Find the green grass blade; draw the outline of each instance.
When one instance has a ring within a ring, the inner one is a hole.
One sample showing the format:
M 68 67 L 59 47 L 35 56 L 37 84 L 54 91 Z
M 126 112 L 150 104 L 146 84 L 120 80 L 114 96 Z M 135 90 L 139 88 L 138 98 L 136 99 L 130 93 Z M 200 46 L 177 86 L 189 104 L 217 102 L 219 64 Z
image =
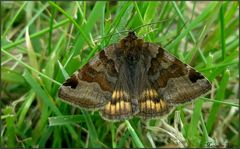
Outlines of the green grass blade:
M 229 102 L 225 102 L 220 100 L 215 100 L 217 99 L 214 100 L 202 97 L 199 97 L 202 99 L 206 101 L 209 101 L 214 103 L 218 103 L 224 105 L 230 106 L 231 107 L 235 107 L 239 108 L 239 105 L 236 103 Z M 237 102 L 237 99 L 236 100 Z
M 0 119 L 3 119 L 3 116 L 4 116 L 4 119 L 6 119 L 6 125 L 7 129 L 6 127 L 7 142 L 5 147 L 15 147 L 16 142 L 16 138 L 14 137 L 16 137 L 15 122 L 14 122 L 16 118 L 16 115 L 15 115 L 13 107 L 8 106 L 3 109 L 3 113 L 4 115 L 0 117 L 2 118 Z
M 224 99 L 225 91 L 229 81 L 230 74 L 229 70 L 226 70 L 224 73 L 224 74 L 220 83 L 219 89 L 217 90 L 216 99 L 218 100 L 222 100 Z M 219 110 L 220 104 L 216 102 L 214 103 L 213 103 L 210 113 L 208 117 L 208 118 L 206 126 L 209 133 L 212 131 L 213 125 L 216 119 L 218 110 Z
M 17 121 L 17 125 L 19 128 L 23 128 L 22 127 L 24 123 L 24 120 L 26 120 L 27 114 L 27 113 L 30 109 L 30 107 L 33 102 L 35 98 L 35 94 L 36 95 L 32 89 L 30 92 L 29 90 L 29 94 L 25 97 L 24 102 L 24 103 L 19 111 L 21 111 L 19 115 L 18 122 Z
M 63 115 L 65 116 L 50 117 L 48 118 L 49 122 L 49 126 L 52 126 L 65 125 L 77 123 L 84 122 L 85 119 L 84 119 L 83 115 Z
M 60 111 L 53 102 L 53 100 L 40 86 L 38 82 L 34 79 L 30 73 L 26 70 L 23 75 L 23 76 L 26 80 L 28 83 L 32 88 L 42 99 L 45 104 L 46 105 L 57 115 L 61 115 L 61 112 Z
M 175 10 L 179 16 L 183 24 L 187 22 L 186 21 L 185 18 L 184 18 L 182 13 L 176 3 L 177 2 L 172 2 L 173 6 L 175 9 Z M 194 43 L 196 43 L 196 40 L 192 32 L 190 30 L 189 32 L 190 36 Z
M 167 48 L 171 49 L 172 48 L 178 43 L 180 42 L 182 38 L 186 36 L 191 30 L 198 26 L 200 22 L 201 22 L 205 19 L 207 19 L 207 18 L 212 11 L 216 9 L 219 9 L 220 8 L 220 4 L 219 3 L 215 3 L 213 2 L 207 6 L 197 18 L 188 25 L 187 25 L 185 29 L 174 41 L 174 42 L 168 45 Z
M 32 88 L 37 94 L 38 95 L 41 97 L 45 105 L 47 105 L 51 110 L 52 111 L 56 114 L 54 115 L 61 115 L 61 112 L 60 111 L 53 102 L 53 99 L 40 87 L 39 82 L 38 84 L 27 70 L 26 70 L 23 75 L 26 80 Z M 79 138 L 78 137 L 74 131 L 73 131 L 72 127 L 67 127 L 70 132 L 72 133 L 72 137 L 75 139 Z
M 130 136 L 130 132 L 129 131 L 125 131 L 125 132 L 118 142 L 117 144 L 117 148 L 123 148 L 128 140 L 128 139 Z
M 24 41 L 25 43 L 25 39 L 23 38 L 21 39 L 20 39 L 12 43 L 5 45 L 2 46 L 2 49 L 6 50 L 14 47 L 18 45 L 23 43 Z M 42 30 L 38 32 L 31 35 L 30 34 L 30 39 L 33 39 L 45 34 L 45 33 L 49 32 L 50 28 L 50 27 L 47 28 Z M 56 24 L 55 24 L 53 28 L 55 29 L 64 25 L 70 22 L 69 21 L 67 18 L 66 20 L 64 20 Z
M 51 12 L 50 26 L 49 31 L 48 46 L 48 53 L 51 53 L 52 49 L 51 51 L 52 47 L 52 39 L 53 27 L 54 23 L 52 22 L 54 22 L 54 18 L 56 14 L 56 10 L 55 7 L 53 7 L 51 8 L 52 14 Z
M 39 71 L 39 67 L 36 55 L 36 53 L 33 48 L 29 35 L 28 29 L 27 27 L 25 36 L 26 40 L 27 52 L 28 53 L 29 61 L 30 65 L 36 70 Z M 35 75 L 37 75 L 36 72 Z
M 195 103 L 194 109 L 191 119 L 190 125 L 188 127 L 187 133 L 187 137 L 189 141 L 189 146 L 194 147 L 199 147 L 200 143 L 200 141 L 199 143 L 200 137 L 198 127 L 198 123 L 200 120 L 201 111 L 203 102 L 203 100 L 197 100 Z
M 17 17 L 19 16 L 21 11 L 23 10 L 27 3 L 28 2 L 24 2 L 18 10 L 15 15 L 11 20 L 11 21 L 8 25 L 4 33 L 3 33 L 1 37 L 5 37 L 8 32 L 12 26 Z
M 207 128 L 206 128 L 204 120 L 202 114 L 200 115 L 201 117 L 201 123 L 203 130 L 203 136 L 202 137 L 200 146 L 203 147 L 210 147 L 208 145 L 209 143 L 208 142 L 209 138 Z
M 99 143 L 97 142 L 99 141 L 96 131 L 95 127 L 89 114 L 85 110 L 81 110 L 82 113 L 88 128 L 91 144 L 92 145 L 94 145 L 91 147 L 100 147 Z M 65 79 L 69 77 L 69 76 L 65 70 L 61 65 L 61 63 L 59 63 L 60 67 L 61 70 L 64 75 Z M 62 123 L 66 123 L 65 121 L 61 121 Z M 51 119 L 50 119 L 49 120 L 50 123 L 50 120 L 54 121 Z M 75 118 L 74 120 L 76 120 Z M 66 117 L 65 118 L 66 120 Z
M 225 40 L 226 42 L 225 35 L 225 27 L 224 16 L 224 12 L 225 14 L 223 6 L 221 6 L 220 11 L 220 17 L 219 15 L 220 21 L 220 26 L 221 30 L 220 28 L 221 32 L 221 45 L 222 49 L 221 47 L 222 53 L 222 59 L 223 61 L 225 57 L 226 47 Z
M 48 4 L 46 4 L 39 10 L 38 11 L 28 22 L 24 29 L 21 31 L 16 39 L 17 40 L 18 40 L 23 36 L 26 31 L 26 29 L 30 27 L 34 22 L 34 21 L 38 20 L 37 19 L 48 6 Z
M 59 86 L 62 84 L 56 81 L 51 78 L 50 78 L 44 74 L 35 69 L 27 64 L 18 59 L 12 55 L 8 52 L 2 49 L 1 50 L 1 51 L 13 59 L 17 61 L 24 66 L 34 72 L 35 72 L 43 77 L 48 79 L 53 82 L 59 85 Z
M 25 83 L 24 79 L 20 74 L 13 70 L 7 69 L 9 68 L 2 67 L 1 70 L 1 80 L 4 81 L 10 82 L 12 83 L 23 84 Z
M 101 147 L 101 144 L 100 146 L 99 141 L 97 133 L 94 125 L 90 116 L 86 111 L 82 110 L 81 110 L 86 121 L 87 126 L 88 128 L 90 140 L 92 142 L 90 142 L 92 145 L 92 147 Z
M 144 146 L 140 139 L 139 138 L 135 131 L 132 127 L 129 121 L 127 120 L 125 120 L 125 122 L 128 128 L 128 130 L 130 133 L 132 137 L 133 141 L 138 148 L 144 148 Z
M 56 4 L 54 2 L 50 2 L 48 3 L 57 9 L 67 17 L 77 28 L 82 35 L 83 39 L 86 41 L 90 48 L 93 48 L 94 47 L 94 43 L 89 39 L 89 36 L 87 36 L 86 32 L 82 29 L 74 19 L 68 14 L 66 13 L 68 12 L 66 12 Z

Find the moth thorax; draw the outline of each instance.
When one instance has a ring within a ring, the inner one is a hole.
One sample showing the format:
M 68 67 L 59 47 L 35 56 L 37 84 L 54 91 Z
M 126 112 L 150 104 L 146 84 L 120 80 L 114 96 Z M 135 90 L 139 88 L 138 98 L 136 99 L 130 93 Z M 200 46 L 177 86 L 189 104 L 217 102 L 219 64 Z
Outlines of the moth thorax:
M 126 51 L 125 52 L 125 57 L 129 64 L 133 64 L 137 62 L 138 62 L 138 61 L 140 57 L 140 53 L 139 49 L 135 47 L 136 48 L 130 48 Z
M 132 39 L 124 38 L 126 39 L 122 39 L 120 43 L 121 43 L 121 48 L 123 49 L 136 48 L 136 47 L 141 48 L 143 45 L 143 40 L 141 39 Z

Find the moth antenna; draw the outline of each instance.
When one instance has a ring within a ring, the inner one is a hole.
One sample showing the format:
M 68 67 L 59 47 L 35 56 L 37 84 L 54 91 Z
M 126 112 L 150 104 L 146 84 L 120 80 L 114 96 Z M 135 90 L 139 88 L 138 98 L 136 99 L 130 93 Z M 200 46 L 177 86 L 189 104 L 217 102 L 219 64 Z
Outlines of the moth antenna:
M 167 19 L 166 19 L 159 21 L 148 23 L 149 24 L 144 24 L 134 28 L 133 30 L 135 33 L 136 30 L 146 26 L 148 26 L 160 23 L 173 19 L 174 18 L 169 18 Z
M 145 36 L 150 33 L 156 31 L 154 30 L 158 30 L 160 28 L 155 28 L 153 29 L 152 29 L 148 32 L 143 35 L 144 36 Z
M 131 32 L 137 32 L 135 31 L 143 27 L 156 24 L 161 23 L 172 19 L 174 18 L 169 18 L 171 19 L 165 19 L 163 20 L 150 23 L 141 25 L 132 29 L 131 26 L 129 30 L 126 30 L 115 33 L 100 37 L 97 38 L 93 41 L 97 41 L 103 38 L 109 37 L 119 34 L 125 33 L 128 32 L 126 33 Z
M 128 32 L 127 33 L 132 31 L 130 30 L 125 30 L 123 31 L 118 31 L 118 34 L 124 35 L 122 34 L 124 33 Z
M 121 31 L 122 33 L 127 32 L 137 32 L 135 31 L 143 27 L 156 24 L 161 23 L 172 19 L 174 18 L 167 18 L 169 19 L 165 19 L 160 21 L 153 22 L 146 24 L 141 25 L 134 28 L 130 27 L 130 29 L 129 30 Z
M 130 30 L 126 30 L 124 31 L 119 31 L 121 32 L 117 31 L 118 32 L 114 33 L 104 36 L 96 38 L 94 41 L 97 41 L 104 38 L 111 37 L 115 35 L 121 34 L 122 36 L 122 33 L 126 33 L 127 31 L 127 33 L 131 31 Z
M 168 43 L 163 46 L 164 47 L 166 47 L 175 40 L 178 35 L 179 37 L 179 34 L 183 29 L 186 25 L 188 21 L 185 21 L 183 25 L 180 30 L 175 37 L 176 38 L 174 38 L 168 42 Z

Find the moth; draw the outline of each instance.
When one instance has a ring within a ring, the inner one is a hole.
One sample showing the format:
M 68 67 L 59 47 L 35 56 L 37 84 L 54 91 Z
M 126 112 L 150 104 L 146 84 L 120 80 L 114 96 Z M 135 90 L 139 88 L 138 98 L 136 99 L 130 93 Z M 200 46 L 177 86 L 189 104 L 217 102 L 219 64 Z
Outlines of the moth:
M 109 46 L 102 50 L 97 54 L 81 69 L 76 72 L 59 87 L 58 96 L 64 101 L 76 106 L 89 110 L 99 110 L 101 116 L 104 119 L 112 121 L 119 121 L 128 119 L 134 116 L 139 116 L 145 118 L 156 118 L 169 112 L 169 111 L 174 105 L 188 102 L 208 92 L 211 88 L 210 82 L 200 73 L 195 70 L 190 66 L 185 64 L 158 45 L 144 41 L 136 36 L 134 32 L 129 32 L 127 36 L 118 43 Z

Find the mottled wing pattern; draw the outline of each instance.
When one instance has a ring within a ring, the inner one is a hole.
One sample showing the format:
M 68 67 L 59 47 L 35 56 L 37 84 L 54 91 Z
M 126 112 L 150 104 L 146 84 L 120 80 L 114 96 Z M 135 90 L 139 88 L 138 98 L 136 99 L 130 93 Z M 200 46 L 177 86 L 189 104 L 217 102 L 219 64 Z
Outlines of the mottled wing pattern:
M 135 112 L 137 112 L 136 104 L 134 104 L 134 100 L 130 98 L 130 96 L 128 92 L 123 89 L 117 88 L 113 91 L 112 98 L 104 107 L 101 111 L 101 116 L 105 119 L 113 121 L 117 121 L 127 119 L 133 116 Z
M 132 79 L 129 78 L 130 74 L 128 67 L 125 63 L 121 63 L 120 65 L 119 63 L 119 72 L 118 79 L 115 86 L 112 96 L 112 99 L 109 101 L 101 112 L 101 114 L 105 119 L 113 121 L 117 121 L 130 118 L 131 117 L 136 113 L 138 112 L 137 101 L 137 99 L 134 99 L 132 95 L 133 93 L 133 84 Z M 116 60 L 116 64 L 118 63 Z
M 93 58 L 80 70 L 76 72 L 59 88 L 58 95 L 60 98 L 69 103 L 89 110 L 93 110 L 101 108 L 111 99 L 112 93 L 114 89 L 114 85 L 116 84 L 117 72 L 114 65 L 114 61 L 115 57 L 113 54 L 115 50 L 115 43 L 100 52 Z
M 152 58 L 151 62 L 151 66 L 148 73 L 149 77 L 151 83 L 153 88 L 157 89 L 157 92 L 161 98 L 165 101 L 170 105 L 184 103 L 193 99 L 205 93 L 211 89 L 211 85 L 209 81 L 201 74 L 195 70 L 190 66 L 182 62 L 172 55 L 167 52 L 159 46 L 151 43 L 146 43 L 151 54 Z
M 167 114 L 173 105 L 187 102 L 205 93 L 211 89 L 211 84 L 203 75 L 196 71 L 190 66 L 182 62 L 159 46 L 151 43 L 145 42 L 135 36 L 134 32 L 129 32 L 128 36 L 123 39 L 119 44 L 113 44 L 100 52 L 92 59 L 82 69 L 78 71 L 65 82 L 59 89 L 58 96 L 68 103 L 90 110 L 100 109 L 101 116 L 105 119 L 113 121 L 117 121 L 127 119 L 134 115 L 138 115 L 145 118 L 152 118 Z
M 146 88 L 142 93 L 140 96 L 139 101 L 139 111 L 138 115 L 145 118 L 152 118 L 160 116 L 166 114 L 169 110 L 169 106 L 167 102 L 161 97 L 159 95 L 156 90 L 157 89 L 151 88 Z

